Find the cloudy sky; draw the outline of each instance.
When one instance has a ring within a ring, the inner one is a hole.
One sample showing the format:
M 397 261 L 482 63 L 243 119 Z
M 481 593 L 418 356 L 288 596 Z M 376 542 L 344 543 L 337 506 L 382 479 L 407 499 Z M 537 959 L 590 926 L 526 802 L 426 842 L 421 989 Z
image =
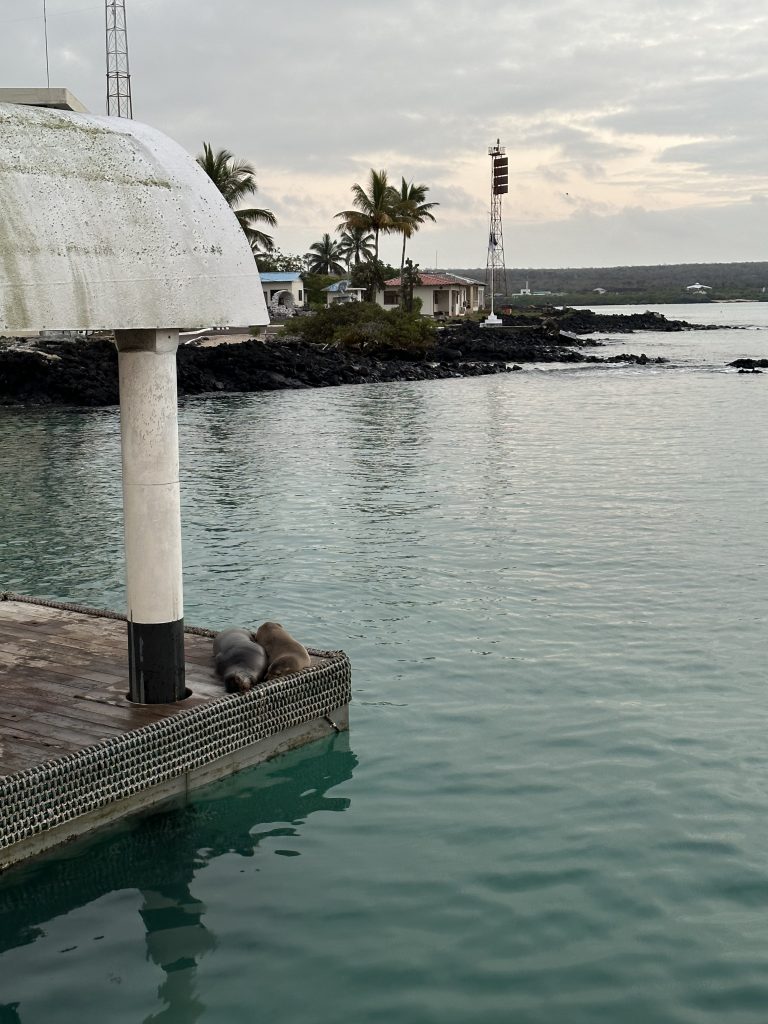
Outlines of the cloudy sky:
M 268 4 L 250 0 L 126 0 L 135 117 L 162 129 L 195 155 L 204 139 L 251 161 L 258 170 L 259 204 L 273 210 L 280 221 L 274 237 L 283 252 L 302 252 L 335 224 L 334 214 L 350 205 L 350 184 L 363 181 L 371 167 L 430 186 L 429 198 L 440 203 L 437 224 L 424 226 L 411 242 L 410 255 L 423 266 L 485 266 L 488 233 L 489 145 L 499 138 L 510 156 L 510 190 L 503 207 L 506 266 L 546 267 L 768 260 L 768 8 L 756 0 L 515 0 L 439 0 L 291 0 Z M 51 85 L 67 85 L 93 113 L 105 112 L 104 4 L 98 0 L 47 0 Z M 0 86 L 45 85 L 42 0 L 0 0 Z M 381 255 L 398 264 L 398 242 L 386 240 Z

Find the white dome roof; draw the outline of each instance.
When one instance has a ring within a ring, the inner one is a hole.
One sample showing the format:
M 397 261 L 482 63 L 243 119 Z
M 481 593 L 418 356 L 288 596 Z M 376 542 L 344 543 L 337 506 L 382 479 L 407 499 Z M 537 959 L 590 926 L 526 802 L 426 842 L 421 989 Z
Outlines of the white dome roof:
M 187 152 L 161 133 L 136 121 L 0 102 L 0 331 L 59 329 L 144 329 L 207 325 L 225 326 L 267 324 L 268 318 L 254 257 L 233 213 L 210 179 Z

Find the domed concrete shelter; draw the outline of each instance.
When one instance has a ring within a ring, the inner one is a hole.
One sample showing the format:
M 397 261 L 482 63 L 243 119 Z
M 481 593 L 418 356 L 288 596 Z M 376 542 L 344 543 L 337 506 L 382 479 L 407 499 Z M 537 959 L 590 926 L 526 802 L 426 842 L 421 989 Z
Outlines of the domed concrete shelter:
M 176 372 L 179 327 L 261 325 L 269 323 L 259 275 L 250 248 L 228 204 L 192 157 L 159 131 L 132 120 L 90 115 L 65 89 L 0 90 L 0 333 L 113 329 L 119 356 L 130 685 L 131 700 L 141 703 L 165 703 L 184 699 L 185 684 Z

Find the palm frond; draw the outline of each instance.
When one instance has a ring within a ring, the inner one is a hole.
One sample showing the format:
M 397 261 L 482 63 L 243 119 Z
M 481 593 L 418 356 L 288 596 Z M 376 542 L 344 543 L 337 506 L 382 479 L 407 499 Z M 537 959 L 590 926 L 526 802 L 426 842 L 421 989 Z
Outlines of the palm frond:
M 273 249 L 273 239 L 258 228 L 257 224 L 277 225 L 277 219 L 271 211 L 255 208 L 235 209 L 244 198 L 257 193 L 256 172 L 252 164 L 244 160 L 238 160 L 230 150 L 222 149 L 215 151 L 209 143 L 203 142 L 203 153 L 197 156 L 197 162 L 214 183 L 234 212 L 252 248 L 256 251 Z

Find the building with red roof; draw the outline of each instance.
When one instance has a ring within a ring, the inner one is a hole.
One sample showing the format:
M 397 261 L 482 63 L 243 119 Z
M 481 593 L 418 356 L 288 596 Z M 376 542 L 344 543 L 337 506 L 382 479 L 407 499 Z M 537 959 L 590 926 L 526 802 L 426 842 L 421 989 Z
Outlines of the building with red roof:
M 485 286 L 482 282 L 448 273 L 418 272 L 420 284 L 414 286 L 413 297 L 421 300 L 421 314 L 431 316 L 459 316 L 483 308 Z M 400 303 L 401 278 L 397 277 L 385 282 L 384 289 L 377 292 L 376 301 L 386 309 L 396 308 Z

